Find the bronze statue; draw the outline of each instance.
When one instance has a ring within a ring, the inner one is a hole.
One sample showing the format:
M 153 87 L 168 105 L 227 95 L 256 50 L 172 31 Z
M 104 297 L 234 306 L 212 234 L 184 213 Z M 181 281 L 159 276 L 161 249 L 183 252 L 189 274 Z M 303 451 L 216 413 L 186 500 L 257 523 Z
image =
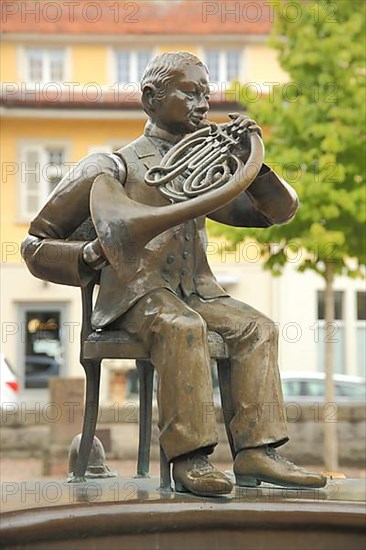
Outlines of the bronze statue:
M 94 154 L 82 160 L 60 183 L 30 227 L 29 234 L 23 244 L 23 254 L 29 268 L 35 276 L 62 284 L 83 285 L 100 271 L 100 289 L 92 316 L 93 327 L 105 330 L 122 328 L 143 340 L 149 347 L 152 362 L 158 373 L 158 395 L 160 439 L 167 457 L 172 463 L 176 490 L 185 490 L 200 495 L 217 495 L 229 493 L 233 487 L 229 478 L 211 465 L 208 458 L 217 443 L 215 417 L 204 414 L 213 398 L 209 355 L 206 338 L 206 328 L 222 334 L 229 351 L 234 412 L 230 427 L 235 452 L 234 471 L 237 485 L 255 486 L 264 481 L 287 487 L 324 487 L 326 476 L 310 473 L 277 455 L 276 448 L 288 440 L 280 377 L 277 362 L 277 336 L 275 324 L 253 308 L 228 296 L 211 273 L 205 254 L 205 216 L 226 224 L 244 227 L 264 227 L 289 221 L 297 210 L 297 197 L 291 187 L 262 162 L 260 127 L 246 116 L 234 114 L 228 123 L 216 127 L 207 121 L 209 89 L 207 68 L 198 58 L 187 52 L 158 54 L 148 65 L 141 80 L 142 104 L 149 118 L 143 136 L 113 154 Z M 206 193 L 186 200 L 187 179 L 193 182 L 193 194 L 206 183 L 214 188 Z M 89 224 L 91 240 L 73 240 L 79 229 Z M 200 168 L 212 153 L 213 159 L 204 177 Z M 194 157 L 199 160 L 189 166 L 183 162 Z

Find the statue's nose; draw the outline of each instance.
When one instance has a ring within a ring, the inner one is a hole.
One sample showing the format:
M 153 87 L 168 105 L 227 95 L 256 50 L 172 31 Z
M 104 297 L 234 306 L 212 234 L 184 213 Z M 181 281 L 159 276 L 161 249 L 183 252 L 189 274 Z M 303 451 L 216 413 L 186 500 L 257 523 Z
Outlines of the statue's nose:
M 208 102 L 206 98 L 205 97 L 201 97 L 195 108 L 196 111 L 198 111 L 203 114 L 207 112 L 209 108 Z

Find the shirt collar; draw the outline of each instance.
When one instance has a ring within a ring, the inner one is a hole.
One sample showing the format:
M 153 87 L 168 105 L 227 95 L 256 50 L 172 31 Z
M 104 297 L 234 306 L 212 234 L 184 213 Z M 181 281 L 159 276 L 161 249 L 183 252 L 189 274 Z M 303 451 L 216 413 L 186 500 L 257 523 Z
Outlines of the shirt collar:
M 168 142 L 174 144 L 178 143 L 182 139 L 183 135 L 175 135 L 159 127 L 154 123 L 150 120 L 146 123 L 144 131 L 144 135 L 148 137 L 157 138 Z

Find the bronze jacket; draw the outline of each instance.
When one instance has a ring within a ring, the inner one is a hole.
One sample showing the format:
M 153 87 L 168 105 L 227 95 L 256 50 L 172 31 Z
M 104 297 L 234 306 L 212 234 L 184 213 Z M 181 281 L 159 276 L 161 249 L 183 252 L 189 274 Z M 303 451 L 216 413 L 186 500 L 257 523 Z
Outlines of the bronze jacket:
M 30 225 L 29 234 L 22 246 L 23 256 L 31 273 L 39 278 L 62 284 L 80 286 L 88 283 L 97 274 L 82 260 L 82 250 L 85 244 L 96 237 L 89 215 L 89 196 L 92 183 L 97 175 L 105 173 L 113 176 L 124 185 L 128 196 L 137 202 L 152 206 L 168 204 L 156 188 L 147 187 L 143 179 L 148 169 L 160 163 L 162 157 L 161 144 L 161 134 L 150 129 L 149 135 L 144 135 L 114 154 L 97 153 L 85 158 L 61 181 L 43 208 Z M 185 296 L 193 292 L 207 299 L 227 295 L 216 280 L 209 267 L 206 256 L 206 245 L 205 218 L 201 217 L 171 228 L 151 240 L 131 261 L 127 257 L 122 273 L 115 273 L 111 266 L 104 267 L 100 274 L 100 289 L 91 322 L 96 329 L 107 326 L 125 312 L 140 298 L 150 291 L 159 288 L 166 288 Z M 228 205 L 212 213 L 209 217 L 226 224 L 247 227 L 267 227 L 275 223 L 284 223 L 294 215 L 297 207 L 297 197 L 293 190 L 284 181 L 264 164 L 260 172 L 248 189 Z M 121 204 L 121 215 L 128 219 L 128 211 L 124 212 Z

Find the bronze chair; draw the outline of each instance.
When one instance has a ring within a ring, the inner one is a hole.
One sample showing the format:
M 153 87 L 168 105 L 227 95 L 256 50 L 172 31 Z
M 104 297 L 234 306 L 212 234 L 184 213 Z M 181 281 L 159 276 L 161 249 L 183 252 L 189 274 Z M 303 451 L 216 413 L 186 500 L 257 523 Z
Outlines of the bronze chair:
M 140 341 L 122 330 L 110 330 L 94 331 L 90 323 L 93 300 L 93 290 L 98 281 L 94 280 L 81 289 L 82 295 L 82 318 L 80 360 L 86 375 L 86 393 L 82 435 L 76 464 L 71 481 L 76 482 L 84 480 L 96 428 L 99 406 L 100 371 L 102 358 L 135 359 L 139 378 L 139 441 L 137 467 L 137 477 L 148 477 L 149 470 L 152 415 L 153 381 L 153 367 L 149 357 L 149 352 Z M 214 332 L 208 332 L 208 338 L 210 357 L 217 360 L 221 399 L 225 425 L 232 454 L 234 453 L 233 444 L 229 429 L 229 424 L 233 414 L 233 409 L 230 392 L 230 375 L 229 360 L 225 343 L 220 335 Z M 170 466 L 166 458 L 164 451 L 160 445 L 160 487 L 164 490 L 171 490 Z

